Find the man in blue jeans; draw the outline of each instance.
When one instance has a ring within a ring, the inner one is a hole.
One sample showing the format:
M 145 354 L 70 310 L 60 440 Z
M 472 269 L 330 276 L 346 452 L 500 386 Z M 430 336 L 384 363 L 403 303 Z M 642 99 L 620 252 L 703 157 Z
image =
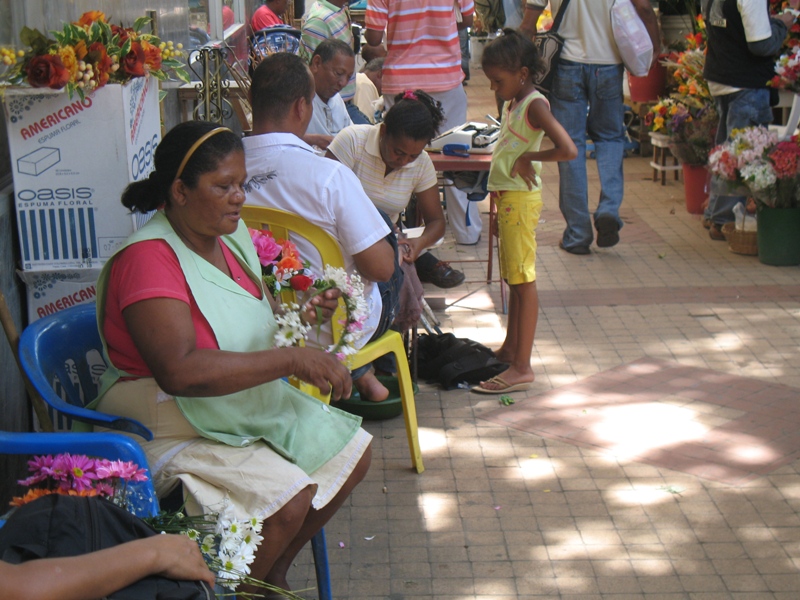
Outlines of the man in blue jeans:
M 625 135 L 623 119 L 623 66 L 612 31 L 610 13 L 615 0 L 549 0 L 554 17 L 564 1 L 569 1 L 558 33 L 566 40 L 557 66 L 549 99 L 552 113 L 570 135 L 578 150 L 578 158 L 559 163 L 559 206 L 567 224 L 559 245 L 563 250 L 576 255 L 588 255 L 595 235 L 589 209 L 586 164 L 586 142 L 587 134 L 594 144 L 601 189 L 598 206 L 594 214 L 594 227 L 597 231 L 597 247 L 610 247 L 617 244 L 622 223 L 618 214 L 623 196 L 623 166 Z M 649 0 L 631 0 L 646 27 L 657 55 L 660 45 L 657 19 Z M 547 4 L 547 0 L 527 0 L 521 31 L 534 37 L 538 19 Z
M 702 0 L 702 11 L 707 26 L 708 48 L 704 74 L 720 115 L 715 143 L 722 144 L 733 129 L 770 124 L 773 119 L 770 100 L 771 90 L 766 84 L 774 76 L 774 64 L 788 31 L 796 19 L 788 12 L 770 19 L 767 3 L 761 0 Z M 746 199 L 742 196 L 727 196 L 712 193 L 704 217 L 704 226 L 708 227 L 711 240 L 725 240 L 721 229 L 724 224 L 734 220 L 733 208 Z

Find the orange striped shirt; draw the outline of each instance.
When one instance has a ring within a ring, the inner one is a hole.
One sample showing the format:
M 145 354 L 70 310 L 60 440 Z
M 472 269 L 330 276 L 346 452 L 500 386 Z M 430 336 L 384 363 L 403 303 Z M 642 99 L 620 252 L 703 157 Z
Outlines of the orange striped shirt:
M 366 25 L 367 29 L 387 32 L 387 55 L 383 69 L 382 93 L 390 95 L 409 89 L 421 89 L 428 92 L 440 92 L 452 89 L 461 84 L 464 77 L 461 67 L 461 57 L 454 6 L 454 0 L 367 0 Z M 457 0 L 463 16 L 470 16 L 474 11 L 473 0 Z

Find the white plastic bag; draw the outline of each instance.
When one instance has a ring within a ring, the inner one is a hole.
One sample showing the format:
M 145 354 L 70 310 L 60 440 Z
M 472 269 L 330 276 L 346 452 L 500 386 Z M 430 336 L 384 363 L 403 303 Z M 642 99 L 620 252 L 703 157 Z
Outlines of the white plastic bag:
M 641 77 L 646 76 L 650 69 L 654 50 L 651 39 L 644 24 L 636 12 L 631 0 L 616 0 L 611 9 L 611 21 L 613 34 L 622 59 L 626 69 L 634 76 Z

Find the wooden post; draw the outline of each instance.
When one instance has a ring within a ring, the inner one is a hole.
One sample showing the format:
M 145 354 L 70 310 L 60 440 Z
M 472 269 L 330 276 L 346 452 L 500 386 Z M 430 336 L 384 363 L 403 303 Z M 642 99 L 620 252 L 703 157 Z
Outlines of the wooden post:
M 14 356 L 21 373 L 33 407 L 43 431 L 48 432 L 53 432 L 53 425 L 47 410 L 47 406 L 36 390 L 35 390 L 21 367 L 19 359 L 19 336 L 10 311 L 6 302 L 4 294 L 0 291 L 0 322 L 4 330 Z

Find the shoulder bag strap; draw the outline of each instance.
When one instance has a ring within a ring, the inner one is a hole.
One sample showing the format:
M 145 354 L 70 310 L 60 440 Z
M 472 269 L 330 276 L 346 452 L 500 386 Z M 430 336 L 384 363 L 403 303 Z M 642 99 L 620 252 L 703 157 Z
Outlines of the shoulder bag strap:
M 563 18 L 563 16 L 569 3 L 569 0 L 564 0 L 560 6 L 558 11 L 554 19 L 553 24 L 551 27 L 550 32 L 555 33 L 557 32 Z

